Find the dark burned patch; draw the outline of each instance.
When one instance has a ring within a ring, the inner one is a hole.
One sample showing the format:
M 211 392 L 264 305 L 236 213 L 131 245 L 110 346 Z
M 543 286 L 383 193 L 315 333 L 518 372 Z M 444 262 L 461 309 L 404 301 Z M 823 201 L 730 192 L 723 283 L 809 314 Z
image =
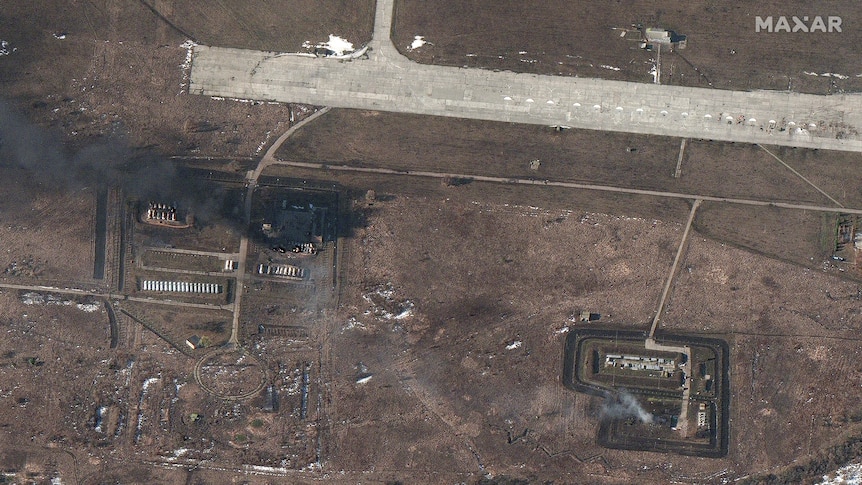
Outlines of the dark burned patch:
M 761 279 L 761 283 L 766 287 L 773 290 L 780 290 L 781 286 L 775 279 L 770 276 L 765 276 Z
M 219 333 L 219 334 L 225 332 L 227 325 L 227 321 L 210 321 L 203 323 L 190 325 L 189 329 L 190 328 L 194 330 L 199 330 L 208 332 Z
M 442 179 L 442 185 L 449 187 L 458 187 L 470 184 L 475 180 L 470 177 L 446 177 Z
M 26 277 L 38 277 L 46 270 L 48 261 L 44 260 L 38 260 L 31 256 L 27 256 L 19 260 L 13 261 L 3 270 L 3 274 L 8 276 L 17 277 L 21 276 Z

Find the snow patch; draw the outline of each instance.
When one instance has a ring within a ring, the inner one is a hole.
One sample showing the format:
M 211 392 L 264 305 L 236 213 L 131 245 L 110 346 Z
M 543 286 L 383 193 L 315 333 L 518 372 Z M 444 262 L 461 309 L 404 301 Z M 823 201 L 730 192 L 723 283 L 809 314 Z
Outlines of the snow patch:
M 862 463 L 855 463 L 842 467 L 832 474 L 828 475 L 823 475 L 822 479 L 823 480 L 816 485 L 845 485 L 858 484 L 862 483 Z
M 77 303 L 75 301 L 68 299 L 63 299 L 59 296 L 51 294 L 45 295 L 35 292 L 27 292 L 22 295 L 21 298 L 22 303 L 26 305 L 48 305 L 69 306 L 74 305 L 80 310 L 90 313 L 98 311 L 102 306 L 97 302 Z
M 803 73 L 810 76 L 818 77 L 831 77 L 844 80 L 849 78 L 849 76 L 835 73 L 823 73 L 817 74 L 819 73 L 813 72 L 803 71 Z M 862 77 L 862 74 L 856 76 L 858 77 Z
M 10 46 L 9 42 L 4 40 L 0 40 L 0 56 L 4 56 L 9 55 L 17 51 L 17 47 L 10 47 Z
M 302 45 L 303 48 L 310 49 L 314 48 L 325 49 L 331 52 L 333 56 L 343 56 L 347 53 L 351 53 L 355 51 L 354 47 L 352 43 L 336 35 L 330 34 L 328 41 L 319 43 L 314 45 L 309 41 L 305 41 Z
M 80 303 L 75 306 L 80 310 L 88 313 L 92 313 L 97 311 L 100 309 L 100 305 L 96 303 Z
M 341 329 L 343 330 L 362 329 L 366 328 L 365 324 L 360 321 L 354 317 L 350 317 L 346 325 Z
M 191 40 L 187 40 L 179 46 L 186 49 L 186 56 L 183 63 L 180 66 L 182 74 L 182 80 L 180 85 L 181 89 L 180 94 L 182 94 L 189 82 L 190 74 L 190 68 L 192 60 L 194 47 L 198 45 Z
M 352 52 L 355 50 L 353 44 L 342 38 L 338 36 L 332 35 L 330 34 L 328 42 L 320 45 L 332 51 L 337 55 L 343 55 L 347 52 Z
M 142 393 L 146 393 L 149 387 L 154 383 L 159 381 L 161 379 L 158 377 L 150 377 L 143 382 L 142 387 Z
M 279 467 L 272 467 L 268 466 L 256 465 L 244 464 L 243 467 L 247 472 L 254 472 L 266 474 L 284 474 L 288 472 L 287 468 Z
M 372 308 L 368 309 L 365 314 L 373 314 L 381 320 L 401 320 L 409 317 L 413 314 L 414 304 L 411 300 L 395 301 L 394 298 L 395 292 L 394 287 L 390 281 L 384 285 L 379 285 L 370 292 L 362 296 L 366 301 L 372 304 Z
M 513 350 L 521 347 L 523 343 L 519 340 L 515 340 L 510 344 L 506 346 L 506 350 Z
M 269 140 L 270 137 L 272 132 L 273 131 L 269 130 L 265 133 L 265 137 L 258 146 L 255 151 L 255 154 L 259 154 L 263 149 Z
M 419 48 L 423 46 L 428 43 L 427 42 L 423 36 L 416 35 L 410 46 L 409 48 L 408 46 L 408 51 L 412 51 Z

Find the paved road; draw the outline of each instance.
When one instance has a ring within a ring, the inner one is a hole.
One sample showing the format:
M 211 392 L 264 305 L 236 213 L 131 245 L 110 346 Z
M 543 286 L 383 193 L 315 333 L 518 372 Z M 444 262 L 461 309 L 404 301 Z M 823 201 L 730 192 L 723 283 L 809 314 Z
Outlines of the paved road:
M 848 94 L 824 96 L 772 91 L 745 92 L 527 74 L 416 64 L 400 55 L 390 41 L 393 0 L 378 0 L 374 32 L 367 58 L 344 60 L 316 58 L 270 52 L 199 46 L 194 49 L 190 80 L 190 93 L 238 98 L 297 102 L 324 106 L 365 109 L 547 125 L 563 125 L 577 128 L 850 151 L 862 151 L 862 94 Z
M 328 112 L 331 109 L 327 107 L 320 110 L 291 127 L 275 141 L 267 151 L 254 170 L 247 173 L 246 182 L 246 195 L 244 201 L 244 227 L 250 227 L 253 197 L 260 175 L 267 166 L 277 162 L 274 155 L 284 142 L 301 127 Z M 248 247 L 249 241 L 248 236 L 244 234 L 241 238 L 240 248 L 237 257 L 238 264 L 237 270 L 235 296 L 233 306 L 233 314 L 232 329 L 228 344 L 235 346 L 239 344 L 239 334 L 241 302 L 244 293 L 247 276 L 246 262 L 248 255 Z
M 692 364 L 690 347 L 686 346 L 677 346 L 661 344 L 654 339 L 651 333 L 645 342 L 645 349 L 681 353 L 685 355 L 685 361 L 683 365 L 683 371 L 688 379 L 692 374 Z M 676 429 L 683 438 L 687 438 L 689 425 L 688 420 L 688 414 L 690 403 L 690 381 L 687 380 L 683 386 L 683 393 L 681 401 L 681 408 Z
M 248 236 L 244 233 L 241 238 L 239 257 L 237 267 L 237 272 L 235 293 L 233 305 L 233 314 L 231 335 L 228 341 L 228 345 L 238 345 L 238 341 L 240 318 L 241 300 L 244 293 L 246 272 L 246 261 L 248 253 Z M 252 190 L 250 189 L 247 196 L 249 201 L 251 196 Z M 247 228 L 250 219 L 247 216 L 245 220 Z M 246 206 L 250 206 L 249 202 Z

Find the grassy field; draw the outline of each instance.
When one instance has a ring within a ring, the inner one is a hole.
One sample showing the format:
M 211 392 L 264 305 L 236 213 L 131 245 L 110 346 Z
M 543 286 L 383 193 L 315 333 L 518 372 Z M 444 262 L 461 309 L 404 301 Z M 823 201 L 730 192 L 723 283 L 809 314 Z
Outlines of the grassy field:
M 854 0 L 818 1 L 796 6 L 775 0 L 751 4 L 721 4 L 707 0 L 674 3 L 639 0 L 624 2 L 572 2 L 556 0 L 535 4 L 510 0 L 491 2 L 480 0 L 433 2 L 397 0 L 393 40 L 397 47 L 410 58 L 425 63 L 644 82 L 654 82 L 650 71 L 657 53 L 640 50 L 637 43 L 619 35 L 638 26 L 668 28 L 687 36 L 687 48 L 673 52 L 663 49 L 661 53 L 661 83 L 738 90 L 771 89 L 818 93 L 830 93 L 862 90 L 862 62 L 853 50 L 862 38 L 862 13 Z M 777 33 L 755 32 L 755 16 L 783 16 L 792 24 L 791 16 L 842 16 L 842 33 Z M 410 47 L 416 35 L 424 36 L 428 44 L 411 51 Z
M 832 197 L 842 204 L 849 207 L 862 207 L 862 155 L 831 151 L 809 150 L 780 147 L 768 147 L 770 151 L 787 163 Z
M 783 209 L 775 207 L 755 207 L 706 202 L 700 206 L 693 226 L 699 233 L 721 242 L 749 249 L 769 257 L 809 267 L 817 267 L 832 254 L 837 222 L 837 215 L 806 211 Z
M 371 0 L 329 0 L 325 2 L 305 2 L 294 0 L 223 2 L 200 2 L 189 0 L 140 0 L 150 5 L 168 22 L 201 44 L 261 50 L 296 52 L 303 51 L 302 44 L 307 41 L 313 44 L 327 41 L 330 34 L 338 36 L 354 44 L 357 49 L 370 40 L 373 26 L 373 11 L 375 2 Z
M 577 130 L 558 131 L 545 127 L 350 110 L 334 110 L 297 133 L 282 146 L 277 154 L 280 159 L 396 169 L 578 182 L 714 196 L 815 203 L 830 203 L 826 198 L 758 147 L 752 145 L 689 140 L 683 153 L 680 179 L 673 176 L 680 152 L 680 140 L 676 138 Z M 852 154 L 828 152 L 830 156 L 819 163 L 843 165 L 856 157 Z M 821 161 L 820 151 L 810 156 Z M 339 144 L 329 141 L 338 138 Z

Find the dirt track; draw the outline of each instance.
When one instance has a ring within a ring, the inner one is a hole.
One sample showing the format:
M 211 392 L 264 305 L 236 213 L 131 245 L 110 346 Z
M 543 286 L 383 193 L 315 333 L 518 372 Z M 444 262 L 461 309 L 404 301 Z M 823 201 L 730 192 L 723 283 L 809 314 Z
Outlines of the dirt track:
M 659 191 L 646 190 L 593 184 L 585 184 L 569 182 L 514 178 L 409 170 L 396 170 L 381 168 L 330 165 L 318 163 L 277 161 L 268 165 L 282 165 L 308 169 L 399 175 L 403 176 L 426 177 L 444 180 L 449 179 L 458 180 L 491 182 L 495 183 L 558 187 L 606 192 L 652 196 L 665 198 L 697 200 L 754 206 L 779 207 L 779 208 L 837 213 L 862 214 L 862 209 L 828 206 L 823 206 L 763 200 L 743 199 Z

